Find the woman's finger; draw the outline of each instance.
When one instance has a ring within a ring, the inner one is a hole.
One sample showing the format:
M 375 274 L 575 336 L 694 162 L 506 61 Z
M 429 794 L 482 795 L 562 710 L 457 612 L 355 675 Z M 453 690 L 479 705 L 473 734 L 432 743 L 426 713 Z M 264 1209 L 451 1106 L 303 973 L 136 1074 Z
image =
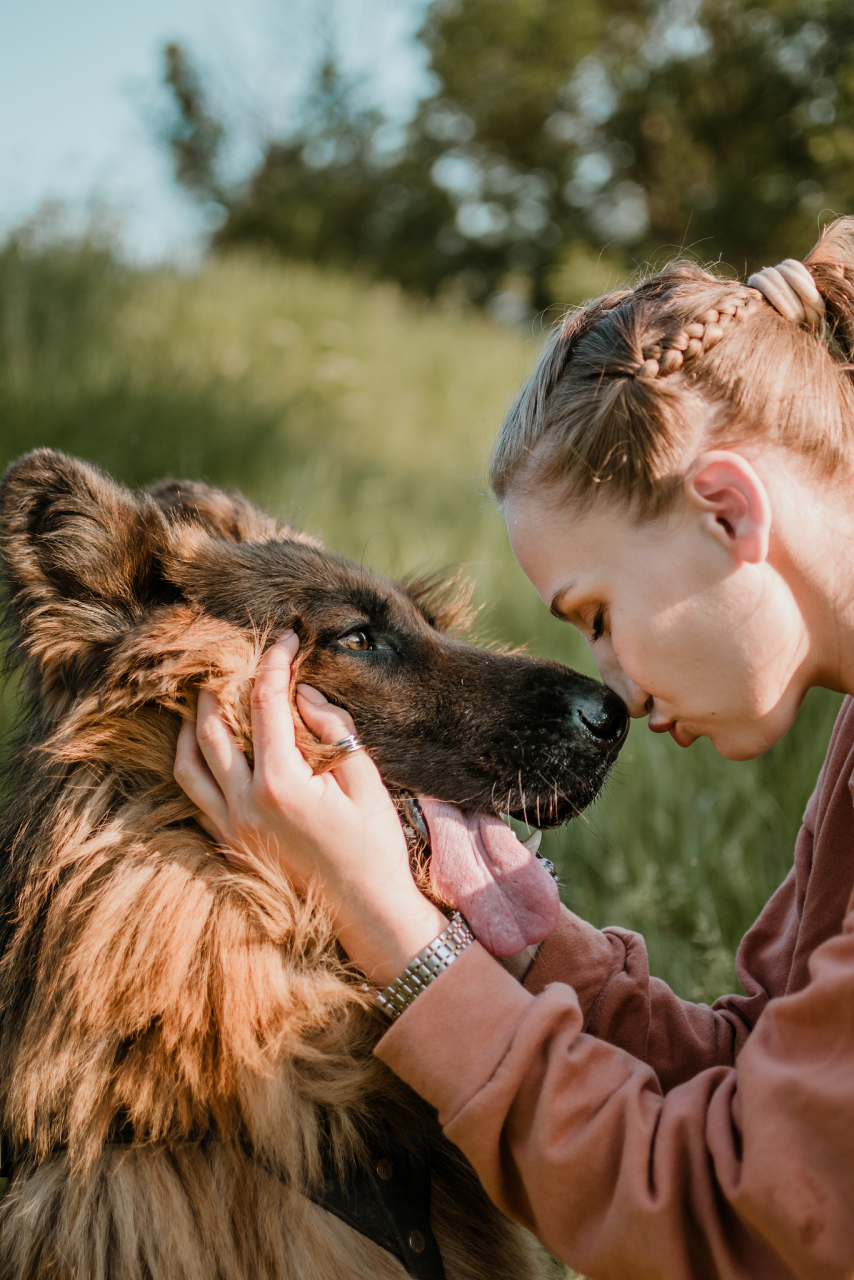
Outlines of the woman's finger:
M 196 737 L 203 757 L 212 775 L 222 792 L 228 806 L 233 808 L 236 801 L 251 783 L 252 772 L 232 730 L 223 717 L 218 698 L 208 690 L 202 689 L 199 695 L 196 728 Z
M 299 683 L 296 690 L 297 697 L 300 701 L 300 713 L 307 711 L 312 722 L 306 721 L 309 727 L 323 743 L 333 743 L 356 733 L 355 723 L 348 712 L 332 703 L 317 689 L 305 683 Z
M 307 725 L 323 743 L 332 744 L 356 733 L 355 725 L 349 713 L 331 703 L 317 690 L 307 684 L 299 684 L 296 689 L 300 714 Z M 387 801 L 387 794 L 377 769 L 366 752 L 364 750 L 347 754 L 331 771 L 342 790 L 353 800 L 360 801 L 371 798 Z
M 203 816 L 199 824 L 218 841 L 223 841 L 222 831 L 228 828 L 228 807 L 222 792 L 207 766 L 198 744 L 195 721 L 184 720 L 179 733 L 173 774 L 179 785 Z
M 230 862 L 232 860 L 229 856 L 230 848 L 225 838 L 215 823 L 204 814 L 204 812 L 200 812 L 197 821 L 202 828 L 215 844 L 219 846 L 223 851 Z
M 289 630 L 283 633 L 265 654 L 259 665 L 251 700 L 252 736 L 256 767 L 266 768 L 271 762 L 266 757 L 272 757 L 275 762 L 285 753 L 296 750 L 293 719 L 290 702 L 291 666 L 300 643 L 294 632 Z

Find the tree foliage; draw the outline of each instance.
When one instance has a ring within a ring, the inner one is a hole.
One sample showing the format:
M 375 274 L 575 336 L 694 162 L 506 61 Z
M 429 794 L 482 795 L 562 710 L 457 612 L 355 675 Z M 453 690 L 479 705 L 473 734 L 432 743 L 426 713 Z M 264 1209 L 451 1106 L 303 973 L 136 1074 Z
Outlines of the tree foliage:
M 171 45 L 167 73 L 177 108 L 167 134 L 181 183 L 224 209 L 215 245 L 263 241 L 291 257 L 353 265 L 431 295 L 444 290 L 510 310 L 583 296 L 612 272 L 686 247 L 741 272 L 806 251 L 818 230 L 821 211 L 848 212 L 854 203 L 854 8 L 844 0 L 636 0 L 433 0 L 418 38 L 427 50 L 436 87 L 404 129 L 363 108 L 333 62 L 324 62 L 298 122 L 287 138 L 269 140 L 258 170 L 244 184 L 228 186 L 218 172 L 222 133 L 185 54 Z
M 849 213 L 854 205 L 854 8 L 844 0 L 773 0 L 761 7 L 731 1 L 706 4 L 680 34 L 688 56 L 681 52 L 673 27 L 661 22 L 653 48 L 645 48 L 643 32 L 623 26 L 602 52 L 603 62 L 622 91 L 601 133 L 604 147 L 626 147 L 625 179 L 642 187 L 649 224 L 640 242 L 645 252 L 684 241 L 695 244 L 703 256 L 719 256 L 739 273 L 805 253 L 817 236 L 821 214 Z M 613 190 L 614 177 L 602 192 Z
M 229 193 L 218 177 L 217 162 L 224 131 L 223 127 L 208 111 L 203 87 L 196 71 L 183 48 L 174 42 L 164 47 L 164 78 L 172 93 L 176 110 L 166 131 L 177 181 L 189 189 L 202 193 L 227 207 L 230 203 Z

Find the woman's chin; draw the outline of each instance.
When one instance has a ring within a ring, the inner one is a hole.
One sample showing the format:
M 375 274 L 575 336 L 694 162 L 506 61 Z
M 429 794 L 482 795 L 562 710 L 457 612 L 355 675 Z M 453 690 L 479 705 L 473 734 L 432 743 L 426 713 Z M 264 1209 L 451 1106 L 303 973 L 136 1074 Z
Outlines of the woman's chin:
M 755 726 L 750 730 L 735 730 L 728 734 L 719 730 L 707 735 L 717 753 L 724 758 L 733 761 L 745 761 L 759 757 L 769 750 L 783 735 L 789 726 L 787 725 L 778 733 L 772 734 L 768 732 L 768 725 Z
M 719 745 L 714 739 L 710 739 L 718 754 L 727 760 L 736 761 L 744 761 L 756 758 L 761 755 L 767 750 L 769 746 L 762 746 L 756 747 L 743 744 L 725 744 Z
M 789 729 L 796 716 L 799 705 L 782 699 L 768 711 L 743 718 L 735 716 L 728 720 L 719 714 L 708 717 L 710 723 L 704 724 L 702 720 L 691 721 L 674 718 L 669 724 L 649 722 L 649 728 L 655 733 L 669 733 L 678 746 L 684 749 L 693 745 L 699 738 L 708 737 L 719 756 L 734 761 L 744 761 L 759 757 L 777 743 Z

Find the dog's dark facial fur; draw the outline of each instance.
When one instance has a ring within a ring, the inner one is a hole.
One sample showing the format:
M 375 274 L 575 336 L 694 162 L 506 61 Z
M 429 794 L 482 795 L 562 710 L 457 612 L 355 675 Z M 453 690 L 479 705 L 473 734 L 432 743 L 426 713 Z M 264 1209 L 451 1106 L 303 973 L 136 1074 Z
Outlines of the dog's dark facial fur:
M 540 827 L 557 825 L 580 812 L 597 794 L 624 739 L 628 722 L 621 701 L 603 686 L 557 663 L 477 648 L 447 633 L 463 610 L 443 606 L 441 584 L 434 581 L 394 584 L 311 545 L 279 544 L 274 548 L 267 544 L 258 559 L 252 548 L 236 550 L 204 575 L 203 584 L 185 587 L 208 611 L 238 624 L 278 630 L 293 625 L 306 652 L 299 675 L 352 714 L 361 738 L 391 789 L 428 794 L 469 811 L 506 813 Z M 220 533 L 243 541 L 243 533 L 233 520 L 224 528 L 219 522 L 218 495 L 200 487 L 170 482 L 151 491 L 158 504 L 171 519 L 196 519 Z
M 349 711 L 388 785 L 396 789 L 425 793 L 469 811 L 508 812 L 537 826 L 554 825 L 579 812 L 597 794 L 624 734 L 625 717 L 620 705 L 592 682 L 555 664 L 477 649 L 439 631 L 430 612 L 406 591 L 386 588 L 336 565 L 314 600 L 300 611 L 298 630 L 310 649 L 300 675 Z M 612 714 L 604 736 L 594 730 Z
M 54 674 L 71 698 L 95 685 L 116 641 L 152 612 L 190 601 L 211 616 L 271 637 L 292 626 L 301 640 L 299 675 L 351 713 L 363 742 L 392 790 L 425 793 L 469 811 L 508 813 L 537 826 L 557 825 L 578 813 L 599 791 L 625 735 L 627 721 L 621 701 L 605 687 L 555 662 L 476 648 L 447 632 L 455 610 L 443 608 L 430 584 L 393 584 L 261 515 L 241 497 L 195 483 L 164 482 L 139 501 L 89 467 L 50 451 L 37 451 L 10 470 L 4 485 L 5 526 L 25 533 L 30 569 L 7 551 L 8 606 L 24 649 L 33 617 L 34 567 L 39 580 L 38 600 L 62 601 L 68 619 L 63 658 Z

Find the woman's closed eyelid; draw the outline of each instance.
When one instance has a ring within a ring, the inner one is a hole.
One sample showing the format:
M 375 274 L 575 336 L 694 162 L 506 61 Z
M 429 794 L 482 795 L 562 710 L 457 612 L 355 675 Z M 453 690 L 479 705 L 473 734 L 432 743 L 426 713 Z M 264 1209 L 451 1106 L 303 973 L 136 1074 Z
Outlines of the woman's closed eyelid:
M 593 619 L 591 644 L 601 639 L 605 631 L 605 610 L 602 604 L 597 609 Z

